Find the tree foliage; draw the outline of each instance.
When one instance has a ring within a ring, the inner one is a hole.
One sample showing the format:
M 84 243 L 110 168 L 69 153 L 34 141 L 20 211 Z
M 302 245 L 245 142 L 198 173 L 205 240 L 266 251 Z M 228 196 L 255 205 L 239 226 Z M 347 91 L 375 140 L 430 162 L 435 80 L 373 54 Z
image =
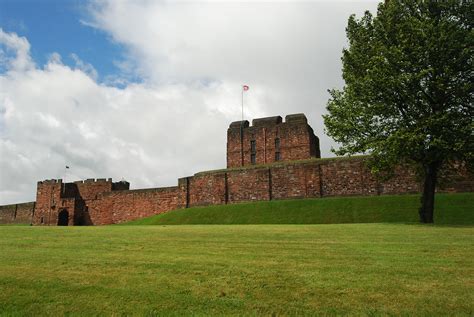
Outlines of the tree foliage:
M 327 133 L 342 145 L 335 152 L 340 155 L 368 152 L 372 154 L 372 170 L 376 172 L 391 170 L 395 164 L 410 163 L 418 167 L 425 179 L 424 200 L 427 193 L 427 178 L 431 177 L 433 196 L 437 173 L 440 167 L 451 161 L 464 161 L 472 164 L 474 157 L 474 108 L 473 104 L 474 86 L 473 52 L 474 48 L 474 33 L 472 27 L 474 19 L 474 1 L 420 1 L 410 0 L 400 1 L 388 0 L 379 5 L 376 17 L 367 11 L 359 20 L 353 14 L 349 19 L 346 31 L 350 46 L 342 51 L 343 77 L 346 83 L 342 90 L 330 90 L 331 97 L 327 106 L 328 114 L 324 116 Z

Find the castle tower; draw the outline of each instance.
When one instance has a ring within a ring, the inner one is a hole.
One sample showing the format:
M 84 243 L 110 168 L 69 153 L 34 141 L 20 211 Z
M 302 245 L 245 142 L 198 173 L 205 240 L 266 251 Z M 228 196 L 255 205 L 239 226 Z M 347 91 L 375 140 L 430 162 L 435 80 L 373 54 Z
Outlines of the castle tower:
M 248 120 L 232 122 L 229 127 L 227 133 L 227 168 L 285 161 L 299 160 L 320 157 L 319 139 L 315 136 L 312 128 L 308 125 L 306 116 L 303 114 L 292 114 L 285 117 L 284 123 L 281 116 L 270 117 L 254 119 L 250 127 Z
M 89 179 L 72 183 L 63 183 L 61 179 L 56 179 L 41 181 L 37 183 L 37 189 L 36 202 L 33 219 L 33 225 L 58 225 L 62 226 L 75 225 L 89 225 L 94 223 L 89 211 L 89 206 L 94 206 L 101 194 L 117 190 L 129 190 L 129 183 L 124 181 L 116 182 L 112 182 L 112 178 L 104 179 Z

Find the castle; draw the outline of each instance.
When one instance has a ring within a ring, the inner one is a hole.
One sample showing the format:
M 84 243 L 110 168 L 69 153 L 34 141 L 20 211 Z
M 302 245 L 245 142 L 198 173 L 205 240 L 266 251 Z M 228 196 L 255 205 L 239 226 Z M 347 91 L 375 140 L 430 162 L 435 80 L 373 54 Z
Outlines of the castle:
M 30 203 L 0 206 L 0 223 L 30 223 L 34 225 L 101 225 L 119 223 L 162 213 L 177 209 L 203 205 L 227 204 L 252 201 L 301 198 L 319 198 L 332 196 L 398 194 L 420 192 L 420 184 L 413 171 L 402 168 L 395 169 L 395 177 L 383 182 L 374 177 L 366 167 L 366 157 L 320 159 L 319 139 L 315 135 L 304 114 L 294 114 L 285 116 L 285 122 L 280 116 L 254 119 L 251 126 L 248 121 L 239 121 L 231 123 L 227 132 L 227 169 L 203 172 L 187 177 L 179 178 L 177 186 L 158 188 L 130 190 L 129 183 L 124 181 L 114 182 L 110 179 L 91 179 L 64 184 L 61 179 L 40 181 L 37 185 L 36 202 Z M 447 183 L 439 190 L 453 192 L 474 191 L 474 183 L 473 178 L 461 169 L 453 172 L 452 182 Z

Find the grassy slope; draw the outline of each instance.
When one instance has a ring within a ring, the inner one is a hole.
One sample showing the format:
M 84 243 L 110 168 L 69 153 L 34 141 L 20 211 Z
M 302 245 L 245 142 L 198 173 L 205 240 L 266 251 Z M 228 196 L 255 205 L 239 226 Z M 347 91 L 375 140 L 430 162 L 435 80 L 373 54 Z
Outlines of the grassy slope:
M 261 202 L 203 207 L 198 207 L 178 210 L 163 214 L 130 222 L 126 224 L 135 225 L 176 224 L 303 224 L 336 223 L 416 222 L 418 222 L 419 195 L 395 195 L 393 196 L 349 197 Z M 436 194 L 435 220 L 436 224 L 474 224 L 474 193 L 462 193 L 458 194 Z
M 48 227 L 0 227 L 0 315 L 83 315 L 221 315 L 226 314 L 261 315 L 342 315 L 472 315 L 474 311 L 474 227 L 429 226 L 396 224 L 336 224 L 338 225 L 158 226 Z

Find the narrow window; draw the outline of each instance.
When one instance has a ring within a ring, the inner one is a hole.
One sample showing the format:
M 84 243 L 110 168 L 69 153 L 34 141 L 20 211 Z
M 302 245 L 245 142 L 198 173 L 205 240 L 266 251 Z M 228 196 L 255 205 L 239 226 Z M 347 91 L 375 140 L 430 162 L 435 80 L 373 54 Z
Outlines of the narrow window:
M 255 140 L 251 140 L 250 144 L 251 146 L 251 153 L 256 153 L 256 142 Z
M 40 223 L 43 224 L 44 224 L 44 219 L 43 215 L 40 219 Z
M 280 140 L 281 139 L 277 138 L 275 140 L 275 161 L 279 161 L 281 160 L 280 149 Z
M 250 143 L 250 147 L 251 153 L 250 157 L 251 161 L 251 164 L 256 164 L 256 142 L 255 140 L 251 140 Z

